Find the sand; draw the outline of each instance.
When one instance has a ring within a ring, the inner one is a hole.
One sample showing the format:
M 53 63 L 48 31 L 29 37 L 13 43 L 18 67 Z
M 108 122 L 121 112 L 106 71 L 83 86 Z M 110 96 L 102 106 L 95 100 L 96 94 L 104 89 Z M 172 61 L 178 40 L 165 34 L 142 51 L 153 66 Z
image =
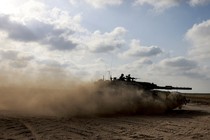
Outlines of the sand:
M 0 139 L 15 140 L 31 140 L 35 139 L 40 140 L 53 140 L 80 139 L 113 139 L 117 140 L 124 139 L 128 140 L 131 139 L 144 139 L 148 140 L 167 139 L 210 139 L 210 106 L 200 104 L 190 103 L 184 107 L 180 110 L 174 110 L 166 114 L 156 115 L 139 115 L 125 116 L 121 115 L 97 117 L 71 117 L 39 116 L 25 115 L 21 114 L 21 113 L 3 110 L 0 111 Z

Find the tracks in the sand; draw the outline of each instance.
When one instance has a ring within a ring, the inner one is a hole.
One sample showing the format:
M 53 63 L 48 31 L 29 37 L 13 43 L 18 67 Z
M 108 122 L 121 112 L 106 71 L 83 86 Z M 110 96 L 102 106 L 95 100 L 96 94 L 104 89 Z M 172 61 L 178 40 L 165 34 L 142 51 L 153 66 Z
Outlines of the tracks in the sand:
M 20 119 L 7 117 L 8 118 L 1 118 L 0 121 L 0 139 L 11 139 L 9 140 L 15 139 L 13 140 L 20 139 L 26 139 L 35 140 L 36 138 L 36 137 L 32 130 L 22 121 Z
M 197 109 L 192 106 L 188 106 L 189 108 L 188 110 L 176 111 L 165 115 L 149 116 L 122 116 L 100 117 L 88 117 L 84 118 L 72 117 L 62 117 L 64 118 L 45 116 L 28 116 L 8 114 L 4 115 L 0 114 L 0 140 L 53 140 L 84 139 L 124 139 L 128 140 L 139 139 L 151 140 L 176 139 L 208 139 L 210 136 L 210 114 L 207 112 L 205 113 Z M 210 109 L 210 107 L 205 107 L 205 110 Z

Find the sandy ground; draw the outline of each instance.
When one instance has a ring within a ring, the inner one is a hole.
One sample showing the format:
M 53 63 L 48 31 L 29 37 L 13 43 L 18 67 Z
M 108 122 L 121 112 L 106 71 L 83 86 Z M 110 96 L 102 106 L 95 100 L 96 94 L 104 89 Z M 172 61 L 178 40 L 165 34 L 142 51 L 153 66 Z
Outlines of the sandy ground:
M 116 139 L 114 140 L 125 139 L 127 140 L 132 139 L 143 139 L 147 140 L 170 139 L 210 139 L 210 106 L 208 105 L 189 104 L 181 110 L 173 110 L 172 112 L 162 115 L 154 115 L 146 116 L 144 115 L 126 116 L 93 117 L 64 117 L 42 116 L 36 116 L 22 115 L 17 113 L 5 111 L 0 111 L 0 139 L 15 140 L 29 140 L 36 139 L 40 140 L 67 139 Z

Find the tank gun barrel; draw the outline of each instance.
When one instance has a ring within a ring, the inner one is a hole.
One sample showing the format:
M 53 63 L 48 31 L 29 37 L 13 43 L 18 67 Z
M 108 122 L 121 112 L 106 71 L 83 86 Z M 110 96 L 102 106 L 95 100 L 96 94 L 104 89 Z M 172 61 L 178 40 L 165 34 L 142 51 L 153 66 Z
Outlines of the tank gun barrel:
M 159 86 L 153 83 L 143 82 L 135 82 L 137 83 L 137 87 L 138 86 L 141 88 L 148 90 L 158 89 L 173 90 L 192 90 L 192 88 L 190 87 L 180 87 L 166 86 Z
M 166 86 L 158 86 L 154 88 L 156 89 L 160 89 L 173 90 L 192 90 L 192 88 L 190 87 L 180 87 Z

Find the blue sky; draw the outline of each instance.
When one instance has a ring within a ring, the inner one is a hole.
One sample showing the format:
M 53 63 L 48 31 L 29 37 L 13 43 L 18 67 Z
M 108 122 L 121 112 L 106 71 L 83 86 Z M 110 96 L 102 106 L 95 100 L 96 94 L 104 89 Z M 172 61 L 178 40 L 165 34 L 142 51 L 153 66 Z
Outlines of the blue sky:
M 136 77 L 140 77 L 142 81 L 154 82 L 160 85 L 188 86 L 193 87 L 193 92 L 210 92 L 209 83 L 210 85 L 210 30 L 210 0 L 188 0 L 184 1 L 176 0 L 132 0 L 130 1 L 120 0 L 19 0 L 9 0 L 0 2 L 0 57 L 1 75 L 6 75 L 5 71 L 22 74 L 34 77 L 40 73 L 45 73 L 45 75 L 61 77 L 77 77 L 82 80 L 90 81 L 98 79 L 108 75 L 109 70 L 113 76 L 119 76 L 121 73 L 130 74 Z

